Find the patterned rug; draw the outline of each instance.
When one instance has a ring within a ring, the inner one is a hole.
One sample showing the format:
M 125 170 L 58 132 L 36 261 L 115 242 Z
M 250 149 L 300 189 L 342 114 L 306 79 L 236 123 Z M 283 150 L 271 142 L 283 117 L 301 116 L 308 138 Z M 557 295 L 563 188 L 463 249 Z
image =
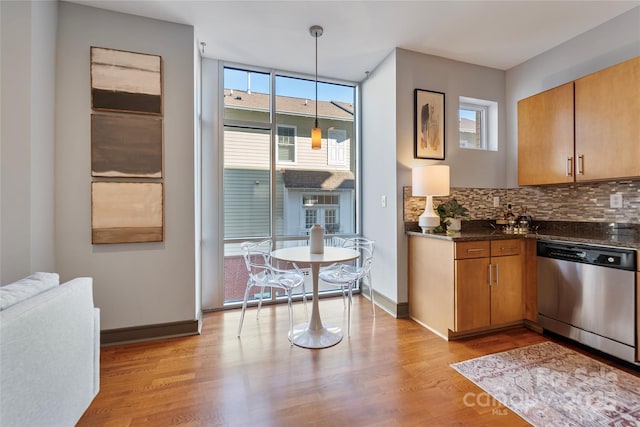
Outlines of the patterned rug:
M 487 392 L 483 396 L 467 394 L 464 402 L 468 405 L 491 405 L 490 398 L 495 399 L 530 423 L 536 426 L 640 426 L 640 378 L 612 367 L 552 342 L 538 344 L 457 363 L 450 366 Z M 494 412 L 500 413 L 497 407 Z

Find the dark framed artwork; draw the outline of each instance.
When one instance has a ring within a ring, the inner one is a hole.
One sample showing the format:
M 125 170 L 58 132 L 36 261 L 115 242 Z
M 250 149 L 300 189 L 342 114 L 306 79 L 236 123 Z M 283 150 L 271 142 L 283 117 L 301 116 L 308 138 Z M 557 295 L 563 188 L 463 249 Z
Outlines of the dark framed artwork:
M 163 184 L 159 182 L 101 182 L 93 181 L 91 187 L 91 199 L 92 209 L 91 218 L 92 244 L 113 243 L 158 242 L 163 241 L 164 233 L 164 213 Z
M 91 47 L 91 85 L 92 107 L 95 110 L 124 112 L 142 114 L 162 115 L 162 56 L 96 47 Z
M 414 158 L 444 160 L 445 156 L 445 93 L 419 89 L 415 89 L 414 94 Z
M 162 161 L 163 141 L 162 118 L 134 115 L 119 115 L 91 114 L 91 175 L 97 177 L 121 177 L 162 178 Z

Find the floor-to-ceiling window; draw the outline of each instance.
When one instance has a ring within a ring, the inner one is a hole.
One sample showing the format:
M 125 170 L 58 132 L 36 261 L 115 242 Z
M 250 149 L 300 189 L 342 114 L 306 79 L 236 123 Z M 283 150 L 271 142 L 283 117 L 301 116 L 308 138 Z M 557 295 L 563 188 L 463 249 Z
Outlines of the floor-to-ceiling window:
M 224 67 L 223 122 L 224 262 L 224 304 L 236 304 L 243 299 L 247 276 L 240 250 L 241 241 L 273 239 L 275 247 L 307 244 L 309 228 L 317 223 L 323 225 L 327 238 L 333 235 L 348 236 L 358 234 L 358 177 L 357 170 L 359 146 L 356 142 L 357 119 L 355 85 L 326 82 L 318 82 L 318 103 L 315 98 L 316 81 L 282 73 L 259 71 L 235 67 Z M 314 126 L 316 111 L 322 134 L 322 146 L 320 150 L 311 149 L 311 130 Z M 284 295 L 271 295 L 268 289 L 263 297 L 274 300 Z M 257 288 L 251 299 L 259 297 Z

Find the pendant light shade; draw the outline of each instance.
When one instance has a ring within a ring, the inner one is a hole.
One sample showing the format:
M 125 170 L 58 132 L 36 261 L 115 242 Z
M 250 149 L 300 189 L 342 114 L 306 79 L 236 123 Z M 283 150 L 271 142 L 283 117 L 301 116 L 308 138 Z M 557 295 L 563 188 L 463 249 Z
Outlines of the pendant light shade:
M 317 40 L 323 33 L 323 29 L 320 25 L 315 25 L 310 27 L 310 33 L 315 39 L 315 104 L 316 108 L 315 115 L 315 124 L 310 136 L 312 141 L 311 146 L 312 149 L 321 149 L 321 140 L 322 134 L 321 130 L 318 126 L 318 89 L 318 76 L 317 78 L 318 58 Z
M 317 124 L 316 125 L 312 130 L 312 149 L 320 149 L 321 147 L 321 129 L 317 127 Z

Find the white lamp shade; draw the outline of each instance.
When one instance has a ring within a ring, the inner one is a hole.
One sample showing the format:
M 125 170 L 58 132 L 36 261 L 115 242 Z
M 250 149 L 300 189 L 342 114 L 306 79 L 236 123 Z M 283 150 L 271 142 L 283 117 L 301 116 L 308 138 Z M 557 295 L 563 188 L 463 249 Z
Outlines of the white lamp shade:
M 412 168 L 412 196 L 425 196 L 429 195 L 434 196 L 446 196 L 450 194 L 450 171 L 448 165 L 433 165 L 429 166 L 423 166 Z

